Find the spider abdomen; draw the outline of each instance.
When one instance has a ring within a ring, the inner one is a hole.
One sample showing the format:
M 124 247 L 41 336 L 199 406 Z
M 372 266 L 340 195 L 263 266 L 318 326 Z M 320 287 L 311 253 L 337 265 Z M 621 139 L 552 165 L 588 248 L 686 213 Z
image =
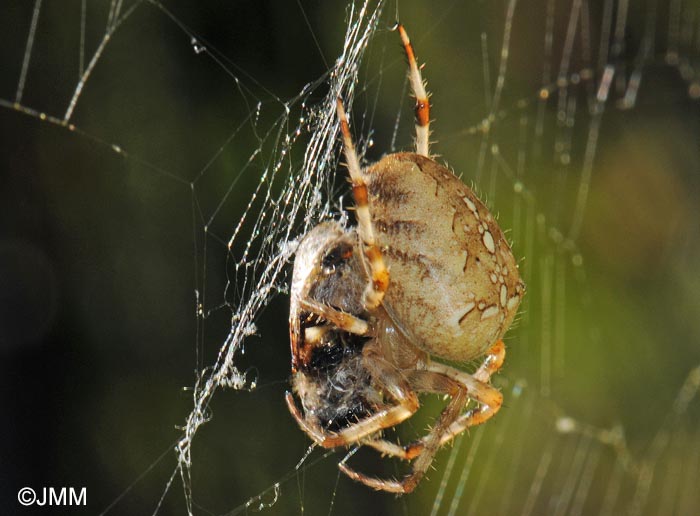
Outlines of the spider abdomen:
M 492 215 L 474 193 L 447 169 L 429 158 L 411 153 L 390 154 L 364 171 L 369 193 L 369 206 L 378 241 L 386 258 L 392 278 L 383 303 L 397 326 L 420 347 L 431 354 L 452 360 L 465 361 L 481 355 L 503 335 L 512 322 L 525 290 L 510 247 Z

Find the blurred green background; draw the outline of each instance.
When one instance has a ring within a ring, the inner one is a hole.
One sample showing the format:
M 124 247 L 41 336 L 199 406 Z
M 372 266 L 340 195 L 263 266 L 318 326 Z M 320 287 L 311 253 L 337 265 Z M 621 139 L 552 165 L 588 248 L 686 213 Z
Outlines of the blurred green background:
M 496 419 L 438 455 L 434 470 L 413 495 L 397 499 L 337 477 L 342 451 L 320 461 L 316 451 L 303 474 L 293 471 L 309 444 L 282 403 L 289 376 L 286 297 L 277 296 L 257 321 L 258 334 L 248 339 L 238 365 L 258 378 L 255 391 L 220 390 L 210 408 L 214 419 L 201 428 L 193 447 L 192 489 L 197 514 L 227 513 L 262 492 L 264 502 L 275 499 L 270 486 L 282 481 L 273 514 L 430 514 L 446 465 L 455 464 L 438 512 L 512 514 L 601 513 L 617 478 L 621 486 L 612 506 L 616 512 L 632 507 L 644 467 L 652 467 L 651 494 L 640 513 L 690 514 L 700 509 L 694 486 L 700 479 L 700 403 L 694 399 L 677 418 L 667 418 L 687 375 L 700 361 L 700 217 L 700 112 L 697 98 L 698 56 L 698 3 L 671 2 L 669 6 L 630 6 L 622 49 L 608 60 L 617 70 L 600 124 L 588 199 L 579 235 L 567 242 L 594 118 L 589 113 L 596 84 L 567 74 L 546 103 L 538 101 L 546 61 L 555 82 L 575 1 L 555 3 L 551 59 L 544 59 L 548 1 L 518 3 L 498 121 L 487 139 L 475 128 L 490 111 L 505 20 L 504 2 L 400 2 L 399 15 L 411 35 L 432 95 L 434 151 L 486 199 L 511 237 L 530 291 L 519 322 L 508 338 L 508 363 L 496 381 L 506 395 L 506 406 Z M 0 504 L 12 514 L 33 514 L 15 502 L 22 486 L 87 486 L 89 506 L 70 513 L 98 515 L 130 487 L 108 514 L 152 514 L 176 465 L 173 448 L 189 410 L 196 368 L 212 363 L 231 326 L 231 313 L 223 304 L 236 298 L 235 288 L 227 290 L 227 243 L 268 159 L 257 160 L 223 197 L 255 148 L 270 146 L 258 140 L 284 110 L 281 103 L 327 72 L 341 49 L 347 16 L 344 2 L 166 2 L 167 8 L 213 52 L 214 47 L 228 60 L 215 63 L 210 52 L 196 53 L 189 35 L 154 5 L 142 4 L 110 41 L 79 101 L 73 120 L 87 137 L 2 107 L 0 116 L 0 401 L 5 417 L 0 434 Z M 388 3 L 363 64 L 353 114 L 353 130 L 361 144 L 372 140 L 366 159 L 412 146 L 411 101 L 405 98 L 404 59 L 396 33 L 388 31 L 398 7 Z M 61 117 L 79 77 L 81 1 L 43 4 L 21 104 Z M 33 3 L 5 5 L 0 20 L 0 100 L 15 101 Z M 606 6 L 618 3 L 588 2 L 575 23 L 590 28 L 590 63 L 579 33 L 574 43 L 569 72 L 591 67 L 599 80 L 598 49 Z M 626 110 L 620 102 L 651 27 L 656 29 L 634 107 Z M 86 63 L 102 37 L 108 4 L 87 2 Z M 368 452 L 352 459 L 359 469 L 393 475 L 397 465 Z M 159 514 L 185 514 L 187 508 L 177 476 Z M 438 409 L 439 400 L 426 400 L 429 408 L 401 431 L 405 438 L 422 432 Z M 555 424 L 563 415 L 577 420 L 580 432 L 557 434 Z M 601 443 L 610 436 L 596 430 L 623 427 L 627 445 Z M 195 287 L 205 296 L 206 317 L 197 333 Z M 292 151 L 291 168 L 299 170 L 306 134 Z M 320 101 L 327 90 L 322 85 L 311 93 L 306 104 Z M 205 238 L 202 225 L 224 200 Z M 248 119 L 263 102 L 257 126 Z M 470 474 L 461 493 L 459 475 Z

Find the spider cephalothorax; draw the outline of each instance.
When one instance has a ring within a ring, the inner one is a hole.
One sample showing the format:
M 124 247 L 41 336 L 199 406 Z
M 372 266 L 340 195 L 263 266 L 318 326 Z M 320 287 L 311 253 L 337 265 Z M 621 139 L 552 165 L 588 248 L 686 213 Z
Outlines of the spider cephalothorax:
M 384 480 L 360 474 L 341 462 L 340 469 L 350 477 L 377 489 L 400 493 L 411 492 L 423 476 L 439 447 L 467 428 L 485 422 L 499 410 L 503 396 L 487 382 L 501 366 L 506 352 L 501 339 L 512 322 L 525 290 L 508 243 L 490 212 L 471 190 L 443 166 L 429 158 L 429 103 L 411 46 L 403 27 L 398 26 L 409 62 L 410 81 L 416 98 L 416 153 L 391 154 L 363 170 L 355 152 L 342 102 L 338 98 L 338 113 L 356 209 L 357 227 L 346 228 L 332 221 L 318 225 L 305 236 L 299 246 L 294 264 L 290 308 L 290 336 L 292 352 L 293 389 L 303 405 L 300 411 L 291 393 L 287 393 L 288 407 L 302 429 L 321 447 L 363 444 L 374 448 L 384 454 L 413 461 L 412 473 L 400 480 Z M 381 431 L 407 420 L 419 407 L 417 392 L 444 393 L 451 398 L 430 433 L 412 444 L 403 447 L 382 438 Z M 462 362 L 486 355 L 481 367 L 472 374 L 432 360 L 432 356 Z M 478 404 L 467 410 L 470 399 Z

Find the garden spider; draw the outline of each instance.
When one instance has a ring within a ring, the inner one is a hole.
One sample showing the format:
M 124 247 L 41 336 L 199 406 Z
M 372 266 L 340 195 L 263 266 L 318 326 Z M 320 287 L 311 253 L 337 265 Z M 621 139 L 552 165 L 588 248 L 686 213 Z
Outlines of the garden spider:
M 525 291 L 513 254 L 494 218 L 476 195 L 446 168 L 429 158 L 429 101 L 410 41 L 402 25 L 397 25 L 408 60 L 411 87 L 416 98 L 416 153 L 391 154 L 363 170 L 355 151 L 342 101 L 338 98 L 337 109 L 356 210 L 357 227 L 344 228 L 337 222 L 325 222 L 312 229 L 301 241 L 295 257 L 290 299 L 290 335 L 292 355 L 293 389 L 302 403 L 300 411 L 291 392 L 286 393 L 288 408 L 302 430 L 319 446 L 330 448 L 357 444 L 371 447 L 386 455 L 412 461 L 412 472 L 401 479 L 381 479 L 358 473 L 343 460 L 338 466 L 346 475 L 375 489 L 398 493 L 411 493 L 426 472 L 439 448 L 464 430 L 487 421 L 501 408 L 502 394 L 487 382 L 503 363 L 506 351 L 501 339 L 512 322 Z M 381 432 L 410 418 L 419 408 L 418 393 L 439 393 L 451 398 L 433 428 L 422 438 L 404 447 L 382 438 Z M 486 355 L 482 364 L 473 375 L 430 359 L 434 356 L 461 363 Z M 467 410 L 470 399 L 478 404 Z

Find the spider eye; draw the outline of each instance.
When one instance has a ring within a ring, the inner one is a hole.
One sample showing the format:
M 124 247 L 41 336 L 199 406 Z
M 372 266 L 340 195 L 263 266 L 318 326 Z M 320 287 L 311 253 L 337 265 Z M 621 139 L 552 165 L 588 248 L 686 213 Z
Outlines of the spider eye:
M 330 273 L 334 272 L 336 268 L 348 260 L 352 255 L 353 251 L 351 245 L 347 243 L 341 243 L 331 248 L 324 256 L 322 260 L 322 266 L 325 272 Z

